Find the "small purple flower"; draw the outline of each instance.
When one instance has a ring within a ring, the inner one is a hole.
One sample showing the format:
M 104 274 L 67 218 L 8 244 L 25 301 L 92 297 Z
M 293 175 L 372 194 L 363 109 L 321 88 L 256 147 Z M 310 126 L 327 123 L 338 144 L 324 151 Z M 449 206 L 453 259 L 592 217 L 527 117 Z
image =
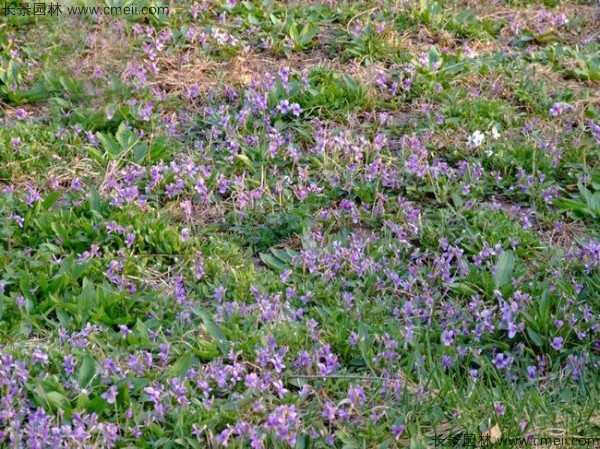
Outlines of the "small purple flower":
M 329 421 L 333 421 L 336 419 L 336 415 L 338 412 L 338 408 L 331 402 L 328 401 L 324 403 L 323 408 L 322 417 Z
M 19 108 L 15 110 L 15 114 L 17 118 L 17 119 L 22 120 L 26 120 L 24 119 L 28 118 L 28 113 L 25 109 L 21 108 Z
M 405 430 L 405 425 L 395 425 L 395 424 L 391 426 L 391 428 L 395 439 L 398 440 Z
M 100 396 L 104 399 L 110 404 L 114 404 L 116 402 L 117 394 L 117 387 L 113 385 L 104 393 Z
M 282 114 L 287 114 L 287 111 L 288 113 L 290 109 L 290 105 L 288 100 L 281 100 L 277 107 L 275 108 Z
M 151 102 L 146 102 L 138 111 L 137 118 L 140 120 L 145 121 L 149 121 L 152 115 L 153 103 Z
M 83 189 L 83 186 L 80 179 L 78 178 L 74 178 L 71 183 L 71 189 L 75 191 L 79 191 Z
M 497 415 L 501 416 L 504 415 L 505 411 L 505 409 L 500 403 L 496 402 L 495 404 L 494 402 L 494 409 Z
M 39 364 L 43 366 L 47 364 L 48 364 L 49 359 L 47 354 L 39 348 L 36 348 L 32 356 L 32 363 L 35 364 Z
M 120 328 L 121 334 L 123 339 L 126 339 L 128 335 L 132 333 L 132 331 L 125 325 L 119 325 L 119 330 Z
M 215 299 L 220 303 L 224 300 L 226 291 L 226 288 L 222 286 L 219 286 L 215 288 Z
M 441 341 L 444 345 L 445 346 L 449 346 L 453 344 L 454 338 L 453 339 L 454 334 L 453 331 L 449 330 L 444 330 L 441 336 Z
M 348 343 L 351 347 L 355 347 L 358 343 L 359 339 L 359 335 L 355 332 L 353 331 L 349 337 L 347 341 Z
M 194 267 L 194 273 L 197 280 L 199 280 L 203 277 L 205 272 L 204 265 L 204 261 L 203 256 L 201 251 L 197 251 L 196 254 L 196 261 Z
M 555 337 L 552 341 L 551 343 L 551 347 L 557 351 L 561 351 L 563 347 L 564 339 L 561 337 Z
M 72 354 L 68 354 L 64 357 L 63 362 L 63 366 L 65 370 L 65 373 L 67 377 L 71 376 L 74 372 L 75 368 L 75 358 Z
M 450 368 L 452 360 L 451 356 L 447 355 L 443 355 L 442 358 L 442 365 L 445 371 L 446 369 L 446 371 Z
M 17 223 L 17 225 L 21 228 L 23 228 L 24 220 L 24 218 L 18 215 L 14 214 L 11 214 L 7 217 Z
M 501 369 L 507 367 L 509 363 L 509 358 L 504 355 L 503 353 L 498 353 L 492 361 L 492 362 L 497 369 Z
M 297 103 L 293 103 L 290 108 L 291 111 L 293 115 L 294 115 L 297 117 L 301 116 L 300 115 L 303 111 L 299 104 Z
M 297 432 L 300 427 L 301 422 L 294 405 L 289 406 L 283 405 L 276 408 L 274 412 L 270 414 L 264 426 L 266 430 L 274 432 L 276 440 L 287 442 L 291 447 L 295 446 L 297 438 Z
M 129 248 L 131 247 L 135 239 L 135 234 L 133 233 L 128 233 L 126 236 L 126 247 Z
M 355 406 L 362 405 L 366 401 L 366 397 L 364 391 L 361 386 L 356 385 L 358 386 L 353 386 L 348 389 L 348 398 L 353 405 Z
M 190 237 L 190 232 L 188 228 L 183 228 L 180 232 L 180 238 L 182 242 L 186 242 Z
M 527 373 L 530 380 L 535 380 L 537 377 L 537 367 L 532 365 L 527 367 Z

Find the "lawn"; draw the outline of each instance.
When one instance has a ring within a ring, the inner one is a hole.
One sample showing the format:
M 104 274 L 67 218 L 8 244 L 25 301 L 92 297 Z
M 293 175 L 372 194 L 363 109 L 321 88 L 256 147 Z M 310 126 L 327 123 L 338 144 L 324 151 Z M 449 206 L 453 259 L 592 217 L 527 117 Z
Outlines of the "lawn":
M 598 447 L 600 436 L 600 13 L 599 3 L 571 0 L 435 0 L 297 1 L 269 0 L 105 1 L 96 12 L 69 10 L 75 2 L 65 1 L 60 12 L 6 3 L 0 9 L 0 448 L 227 448 L 359 449 L 547 445 Z

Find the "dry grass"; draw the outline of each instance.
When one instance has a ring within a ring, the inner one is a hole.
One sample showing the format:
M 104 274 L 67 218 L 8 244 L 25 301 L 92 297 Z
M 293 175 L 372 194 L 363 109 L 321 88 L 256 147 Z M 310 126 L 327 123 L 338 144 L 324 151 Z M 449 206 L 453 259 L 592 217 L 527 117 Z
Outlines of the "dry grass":
M 120 22 L 100 17 L 97 24 L 91 26 L 78 16 L 67 16 L 65 26 L 70 32 L 64 35 L 65 44 L 85 36 L 86 48 L 79 53 L 73 53 L 66 62 L 68 70 L 80 79 L 89 80 L 94 79 L 100 69 L 107 74 L 121 74 L 131 59 L 132 53 L 125 27 Z
M 338 69 L 352 73 L 356 71 L 353 66 L 343 65 L 335 59 L 329 59 L 321 51 L 312 51 L 310 52 L 296 53 L 290 58 L 280 57 L 267 53 L 260 54 L 254 53 L 242 53 L 225 62 L 217 62 L 200 57 L 196 57 L 189 62 L 184 63 L 181 59 L 163 57 L 158 59 L 158 65 L 160 72 L 152 83 L 169 92 L 182 93 L 184 87 L 189 87 L 196 84 L 201 92 L 207 92 L 212 88 L 220 84 L 225 85 L 245 86 L 254 81 L 262 79 L 265 73 L 275 74 L 285 66 L 298 71 L 320 66 Z
M 580 224 L 576 222 L 569 222 L 561 224 L 562 226 L 551 229 L 538 229 L 537 232 L 540 239 L 550 247 L 563 250 L 567 253 L 572 252 L 577 245 L 576 241 L 585 237 L 586 237 L 585 228 Z

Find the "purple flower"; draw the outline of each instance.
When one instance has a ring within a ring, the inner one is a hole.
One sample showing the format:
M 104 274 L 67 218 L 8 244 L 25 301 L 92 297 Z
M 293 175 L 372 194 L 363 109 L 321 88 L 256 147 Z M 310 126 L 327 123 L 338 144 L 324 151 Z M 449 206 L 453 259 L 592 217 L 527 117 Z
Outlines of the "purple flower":
M 442 363 L 444 370 L 448 370 L 450 368 L 452 360 L 451 356 L 447 355 L 443 355 L 442 358 Z
M 35 364 L 39 364 L 43 366 L 47 364 L 48 364 L 48 356 L 45 352 L 38 348 L 36 348 L 32 356 L 32 363 Z
M 454 338 L 453 339 L 454 334 L 453 331 L 449 330 L 444 330 L 441 336 L 441 341 L 444 345 L 445 346 L 449 346 L 453 344 Z
M 186 242 L 190 237 L 190 232 L 188 228 L 183 228 L 180 232 L 180 238 L 182 242 Z
M 274 412 L 270 414 L 264 426 L 266 430 L 274 432 L 276 440 L 287 442 L 290 446 L 295 447 L 297 436 L 297 431 L 300 426 L 300 420 L 294 406 L 283 405 L 276 408 Z
M 528 376 L 530 380 L 535 380 L 537 377 L 537 367 L 535 366 L 528 366 L 527 369 Z
M 135 239 L 135 234 L 133 233 L 128 233 L 126 236 L 126 247 L 129 248 L 131 247 Z
M 24 220 L 25 222 L 24 218 L 18 215 L 14 214 L 11 214 L 7 217 L 17 223 L 17 225 L 21 228 L 23 228 Z
M 504 415 L 505 411 L 505 409 L 500 403 L 496 402 L 495 404 L 494 402 L 494 409 L 497 415 L 501 416 Z
M 510 359 L 502 353 L 498 353 L 492 361 L 492 362 L 497 369 L 501 369 L 506 367 L 509 365 Z
M 551 108 L 549 111 L 549 112 L 552 117 L 556 117 L 560 115 L 564 112 L 564 108 L 562 104 L 560 103 L 555 103 Z
M 336 419 L 336 415 L 338 412 L 338 408 L 331 402 L 328 401 L 324 403 L 323 408 L 322 417 L 329 421 L 333 421 Z
M 19 108 L 15 110 L 15 114 L 18 120 L 23 120 L 27 118 L 28 118 L 28 113 L 25 109 L 21 108 Z
M 275 108 L 282 114 L 287 114 L 287 111 L 288 113 L 290 109 L 290 105 L 288 100 L 281 100 L 277 107 Z
M 561 337 L 555 337 L 552 341 L 551 343 L 551 347 L 557 351 L 558 351 L 562 350 L 564 341 L 565 340 Z
M 103 398 L 110 404 L 114 404 L 116 402 L 117 394 L 117 387 L 113 385 L 104 393 L 100 396 Z
M 63 366 L 65 370 L 65 373 L 67 377 L 72 375 L 74 373 L 75 367 L 75 359 L 73 355 L 69 354 L 68 354 L 64 357 L 63 362 Z
M 83 186 L 80 179 L 78 178 L 74 178 L 71 183 L 71 189 L 75 191 L 79 191 L 83 189 Z
M 366 401 L 366 397 L 364 391 L 361 386 L 356 385 L 358 386 L 353 386 L 348 389 L 348 398 L 351 403 L 356 407 L 356 406 L 361 405 Z
M 297 116 L 296 117 L 300 116 L 300 115 L 303 111 L 299 104 L 297 103 L 293 103 L 290 108 L 293 115 Z
M 132 333 L 132 331 L 125 325 L 119 325 L 119 328 L 123 339 L 126 339 L 128 335 Z
M 395 424 L 391 426 L 392 431 L 396 440 L 400 438 L 400 436 L 404 433 L 405 429 L 405 425 L 395 425 Z
M 222 286 L 219 286 L 215 288 L 215 294 L 214 292 L 215 298 L 219 303 L 223 301 L 225 297 L 226 289 L 226 288 Z

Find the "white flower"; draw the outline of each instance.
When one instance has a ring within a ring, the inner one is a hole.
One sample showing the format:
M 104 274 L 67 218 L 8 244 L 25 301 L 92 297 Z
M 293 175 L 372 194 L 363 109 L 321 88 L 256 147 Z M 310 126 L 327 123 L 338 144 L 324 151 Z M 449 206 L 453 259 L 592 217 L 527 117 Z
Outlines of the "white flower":
M 495 125 L 492 129 L 491 134 L 493 139 L 495 140 L 499 138 L 500 136 L 500 134 L 497 129 Z
M 470 148 L 474 148 L 478 147 L 483 143 L 485 136 L 481 131 L 477 130 L 468 138 L 467 145 Z

